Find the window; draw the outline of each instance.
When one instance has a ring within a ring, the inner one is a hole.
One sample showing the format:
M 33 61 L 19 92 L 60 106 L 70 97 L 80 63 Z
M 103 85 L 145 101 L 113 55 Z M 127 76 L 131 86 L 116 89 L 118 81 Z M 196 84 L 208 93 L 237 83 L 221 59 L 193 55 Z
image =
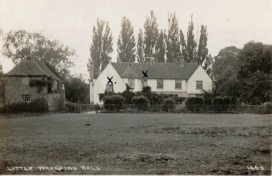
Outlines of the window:
M 31 96 L 29 95 L 22 95 L 22 102 L 31 102 Z
M 22 77 L 22 85 L 29 85 L 29 77 Z
M 203 88 L 203 81 L 196 81 L 196 89 L 198 90 L 202 90 Z
M 142 79 L 141 82 L 141 88 L 144 89 L 142 88 L 147 86 L 147 79 Z
M 128 79 L 128 84 L 130 87 L 130 88 L 134 89 L 135 87 L 135 80 L 133 79 Z
M 163 79 L 158 79 L 157 82 L 157 89 L 163 89 Z
M 106 83 L 106 91 L 111 92 L 113 92 L 113 84 L 108 83 L 107 85 Z
M 175 89 L 182 89 L 182 80 L 175 80 Z

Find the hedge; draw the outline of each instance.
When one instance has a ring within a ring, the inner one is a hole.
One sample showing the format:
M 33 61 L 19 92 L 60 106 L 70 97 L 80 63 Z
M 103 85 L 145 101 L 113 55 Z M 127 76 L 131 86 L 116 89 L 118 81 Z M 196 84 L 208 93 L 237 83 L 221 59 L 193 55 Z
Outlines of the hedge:
M 172 98 L 165 98 L 164 100 L 163 98 L 162 105 L 162 110 L 166 112 L 174 112 L 176 101 Z
M 48 110 L 48 106 L 47 102 L 45 98 L 42 98 L 34 100 L 31 102 L 24 103 L 26 102 L 15 103 L 10 105 L 7 105 L 5 106 L 0 110 L 4 113 L 14 113 L 29 112 L 33 112 L 40 113 L 47 112 Z
M 226 111 L 229 107 L 231 103 L 231 98 L 229 97 L 215 97 L 212 99 L 212 103 L 213 109 L 214 111 L 219 112 Z
M 125 102 L 125 98 L 123 96 L 119 95 L 110 95 L 112 96 L 108 96 L 104 97 L 104 108 L 109 111 L 113 111 L 117 112 L 120 111 L 123 106 L 124 102 Z
M 135 107 L 140 110 L 148 110 L 149 106 L 150 106 L 150 102 L 145 96 L 141 95 L 139 96 L 135 96 L 132 98 L 132 102 Z
M 204 106 L 204 101 L 202 97 L 190 97 L 188 98 L 187 99 L 187 100 L 185 104 L 188 111 L 198 112 L 201 111 L 201 110 Z

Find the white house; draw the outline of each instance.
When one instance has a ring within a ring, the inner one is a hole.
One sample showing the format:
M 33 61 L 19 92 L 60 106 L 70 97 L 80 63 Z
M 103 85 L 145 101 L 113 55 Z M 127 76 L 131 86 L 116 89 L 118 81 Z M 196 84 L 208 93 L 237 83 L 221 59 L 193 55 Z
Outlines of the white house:
M 180 97 L 187 97 L 200 96 L 206 91 L 212 90 L 212 80 L 200 65 L 193 63 L 180 62 L 180 64 L 176 63 L 155 63 L 153 57 L 145 63 L 109 63 L 99 76 L 94 76 L 90 83 L 90 103 L 98 104 L 102 104 L 103 102 L 99 100 L 99 95 L 105 92 L 106 88 L 113 87 L 113 91 L 116 93 L 126 91 L 126 84 L 129 85 L 133 92 L 141 91 L 144 86 L 150 86 L 152 92 L 168 94 L 176 94 Z M 113 83 L 108 83 L 110 78 Z M 146 73 L 147 77 L 143 74 Z

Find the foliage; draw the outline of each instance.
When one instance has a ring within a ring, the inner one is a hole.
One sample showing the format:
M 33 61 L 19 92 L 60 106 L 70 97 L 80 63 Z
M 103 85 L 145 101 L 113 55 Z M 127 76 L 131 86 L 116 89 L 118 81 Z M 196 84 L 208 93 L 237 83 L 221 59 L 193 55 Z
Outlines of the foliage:
M 208 91 L 210 92 L 205 91 L 203 95 L 204 103 L 206 105 L 212 105 L 212 99 L 217 96 L 216 92 Z
M 139 96 L 135 96 L 132 98 L 132 102 L 135 107 L 140 110 L 148 110 L 150 102 L 145 96 L 141 95 Z
M 267 114 L 271 114 L 272 112 L 272 102 L 265 102 L 263 106 L 264 106 L 264 112 L 262 113 Z
M 158 38 L 156 46 L 156 52 L 157 50 L 156 56 L 157 62 L 161 62 L 164 63 L 165 61 L 166 46 L 164 45 L 166 45 L 165 42 L 166 35 L 161 29 L 161 31 Z
M 132 92 L 128 89 L 121 93 L 121 94 L 125 99 L 125 104 L 132 104 L 132 100 L 131 102 L 132 99 L 135 95 L 136 94 Z
M 196 62 L 199 64 L 197 65 L 202 65 L 202 63 L 206 60 L 208 56 L 207 41 L 207 27 L 203 25 L 201 25 L 200 36 L 199 40 L 197 53 L 196 58 Z
M 53 67 L 65 78 L 69 73 L 68 69 L 74 65 L 73 61 L 77 56 L 75 50 L 68 48 L 70 47 L 65 46 L 58 41 L 49 39 L 40 33 L 36 32 L 28 32 L 24 30 L 17 31 L 11 31 L 4 37 L 2 49 L 3 55 L 11 59 L 12 59 L 13 63 L 18 64 L 19 62 L 27 57 L 29 57 L 40 60 L 47 63 Z
M 189 97 L 188 99 L 187 97 L 186 104 L 185 102 L 186 108 L 190 111 L 196 112 L 195 111 L 197 112 L 200 111 L 203 107 L 204 106 L 204 102 L 203 98 L 199 97 Z
M 194 38 L 194 34 L 193 32 L 194 28 L 194 24 L 192 19 L 191 17 L 191 22 L 189 22 L 189 24 L 187 34 L 187 50 L 188 56 L 187 60 L 188 58 L 187 62 L 193 62 L 195 63 L 196 61 L 194 57 L 195 57 L 195 53 L 196 47 L 197 46 L 196 42 Z
M 0 64 L 0 79 L 3 78 L 3 67 L 1 63 Z
M 48 85 L 48 90 L 53 90 L 51 88 L 51 87 L 53 84 L 50 78 L 50 80 L 47 80 L 43 78 L 43 79 L 40 80 L 40 79 L 31 80 L 29 83 L 30 86 L 32 87 L 37 86 L 38 88 L 38 92 L 40 93 L 43 89 L 44 87 Z M 52 93 L 49 91 L 48 91 L 48 93 Z
M 145 57 L 149 57 L 154 56 L 155 52 L 156 54 L 155 47 L 157 42 L 158 36 L 159 35 L 157 19 L 156 19 L 154 11 L 150 11 L 150 16 L 147 17 L 145 22 L 144 25 L 145 32 L 144 33 L 144 43 L 145 47 L 144 49 Z
M 105 21 L 97 19 L 97 27 L 93 25 L 93 32 L 91 48 L 90 47 L 91 54 L 91 58 L 87 66 L 90 73 L 92 72 L 96 75 L 100 74 L 104 69 L 111 59 L 110 54 L 112 53 L 113 49 L 113 45 L 112 41 L 113 39 L 111 30 L 109 26 L 109 23 Z M 94 70 L 91 70 L 91 65 L 92 61 L 94 65 Z
M 216 110 L 214 111 L 219 112 L 226 111 L 229 107 L 231 103 L 231 98 L 229 97 L 222 97 L 216 96 L 218 97 L 214 97 L 212 100 L 213 110 Z
M 122 18 L 121 26 L 121 30 L 117 44 L 117 50 L 118 54 L 117 59 L 118 62 L 135 62 L 135 39 L 133 33 L 133 28 L 131 25 L 131 24 L 130 20 L 125 17 Z
M 143 87 L 143 91 L 142 89 L 143 94 L 146 94 L 151 93 L 151 87 L 150 86 L 147 86 Z
M 112 111 L 119 112 L 123 106 L 124 102 L 125 102 L 125 98 L 120 95 L 109 95 L 111 96 L 106 96 L 104 99 L 104 108 L 109 111 Z
M 180 31 L 180 41 L 182 53 L 184 60 L 184 61 L 188 62 L 189 60 L 188 55 L 187 46 L 184 34 L 183 33 L 181 29 Z
M 2 113 L 15 113 L 28 112 L 32 112 L 43 113 L 48 111 L 48 106 L 47 102 L 45 98 L 41 98 L 39 99 L 34 100 L 31 102 L 26 103 L 24 102 L 16 103 L 8 105 L 6 105 L 2 111 L 4 112 Z
M 72 77 L 66 81 L 65 86 L 66 99 L 71 102 L 89 103 L 90 99 L 90 89 L 89 84 L 85 83 L 83 79 L 79 77 L 75 76 Z
M 229 47 L 227 47 L 221 50 L 217 56 L 215 56 L 215 61 L 213 65 L 213 74 L 214 76 L 216 89 L 215 90 L 218 94 L 222 96 L 239 97 L 240 95 L 240 90 L 241 84 L 237 77 L 237 71 L 239 67 L 237 64 L 238 60 L 238 55 L 241 50 L 233 46 Z
M 144 56 L 145 58 L 144 53 L 144 41 L 143 34 L 141 29 L 139 29 L 138 37 L 137 46 L 137 58 L 139 59 L 137 59 L 139 63 L 145 62 L 144 61 Z
M 100 108 L 99 104 L 95 103 L 97 104 L 94 104 L 94 109 L 96 112 L 101 109 Z
M 172 98 L 165 98 L 164 100 L 163 98 L 162 105 L 162 110 L 167 112 L 171 111 L 169 112 L 173 112 L 175 108 L 176 101 Z
M 265 102 L 271 101 L 272 95 L 271 89 L 272 81 L 271 82 L 272 74 L 272 45 L 264 45 L 261 43 L 252 42 L 248 42 L 243 49 L 239 54 L 239 59 L 238 64 L 239 66 L 237 74 L 237 77 L 242 86 L 241 87 L 241 94 L 240 99 L 244 102 L 251 104 L 261 104 Z
M 180 46 L 179 31 L 178 21 L 174 12 L 172 15 L 171 13 L 169 17 L 168 18 L 168 33 L 166 42 L 167 48 L 167 62 L 176 62 L 179 57 L 180 56 L 181 56 Z

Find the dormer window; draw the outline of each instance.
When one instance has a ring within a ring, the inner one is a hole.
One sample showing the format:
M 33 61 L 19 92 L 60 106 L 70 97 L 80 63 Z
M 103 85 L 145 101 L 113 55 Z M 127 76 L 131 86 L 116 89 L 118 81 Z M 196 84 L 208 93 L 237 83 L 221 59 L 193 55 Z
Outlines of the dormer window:
M 128 84 L 131 89 L 134 89 L 135 87 L 135 79 L 130 78 L 129 80 L 128 78 Z

